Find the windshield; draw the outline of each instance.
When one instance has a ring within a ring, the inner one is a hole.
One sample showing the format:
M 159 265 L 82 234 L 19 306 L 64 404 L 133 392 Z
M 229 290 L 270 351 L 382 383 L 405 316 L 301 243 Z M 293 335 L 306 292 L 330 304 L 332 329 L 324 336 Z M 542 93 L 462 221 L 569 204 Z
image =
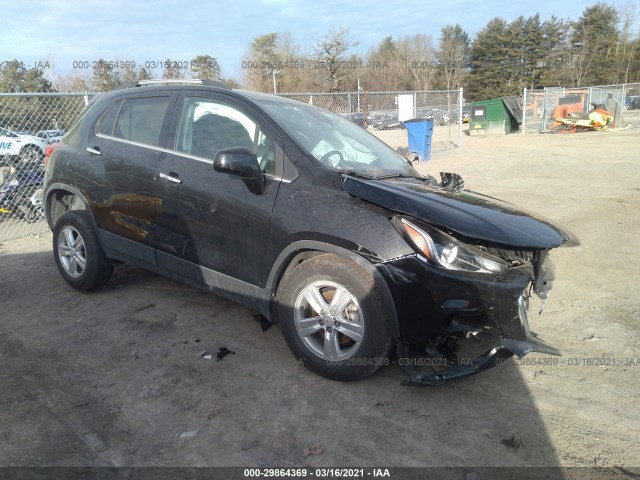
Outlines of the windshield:
M 276 101 L 261 100 L 257 103 L 276 119 L 281 126 L 290 133 L 307 152 L 324 165 L 337 171 L 349 172 L 374 177 L 396 175 L 421 176 L 418 172 L 402 157 L 381 141 L 361 127 L 331 112 L 307 105 Z

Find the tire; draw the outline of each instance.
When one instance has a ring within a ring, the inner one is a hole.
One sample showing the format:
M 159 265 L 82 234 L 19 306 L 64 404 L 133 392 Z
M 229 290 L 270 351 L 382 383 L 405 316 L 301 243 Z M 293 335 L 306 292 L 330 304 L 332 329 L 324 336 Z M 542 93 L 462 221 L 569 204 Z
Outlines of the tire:
M 88 211 L 74 210 L 66 213 L 56 222 L 53 232 L 53 251 L 56 264 L 64 280 L 72 287 L 81 291 L 88 291 L 93 290 L 105 284 L 113 273 L 113 266 L 105 255 L 99 241 Z
M 20 160 L 24 163 L 30 164 L 38 161 L 43 157 L 43 153 L 37 146 L 31 145 L 26 145 L 20 152 Z
M 313 372 L 327 378 L 340 381 L 358 380 L 367 377 L 384 365 L 388 364 L 393 343 L 387 311 L 382 294 L 371 275 L 362 267 L 341 257 L 330 254 L 322 254 L 305 261 L 286 274 L 279 286 L 277 296 L 277 315 L 285 341 L 296 358 Z

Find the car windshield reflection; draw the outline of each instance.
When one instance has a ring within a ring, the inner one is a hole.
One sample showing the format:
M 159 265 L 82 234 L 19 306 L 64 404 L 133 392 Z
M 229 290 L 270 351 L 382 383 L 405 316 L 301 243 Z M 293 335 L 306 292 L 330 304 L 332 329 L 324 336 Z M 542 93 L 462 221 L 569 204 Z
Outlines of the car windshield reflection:
M 419 173 L 402 157 L 377 138 L 357 125 L 333 113 L 303 104 L 298 105 L 287 102 L 262 100 L 258 102 L 263 108 L 277 120 L 279 124 L 291 134 L 305 151 L 326 167 L 337 170 L 365 176 L 376 177 L 397 174 L 420 177 Z

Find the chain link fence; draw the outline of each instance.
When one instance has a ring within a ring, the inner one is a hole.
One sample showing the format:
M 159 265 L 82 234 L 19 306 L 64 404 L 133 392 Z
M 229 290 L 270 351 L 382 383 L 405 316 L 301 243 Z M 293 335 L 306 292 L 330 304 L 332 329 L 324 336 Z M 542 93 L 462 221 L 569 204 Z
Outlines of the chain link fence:
M 408 147 L 408 136 L 403 122 L 415 118 L 428 118 L 433 120 L 434 126 L 431 149 L 432 153 L 462 146 L 462 125 L 460 121 L 463 99 L 463 90 L 447 91 L 374 92 L 304 93 L 283 93 L 279 95 L 332 111 L 361 126 L 395 149 Z
M 557 124 L 555 119 L 580 114 L 588 114 L 597 105 L 603 105 L 613 118 L 613 127 L 622 128 L 632 124 L 640 124 L 640 83 L 604 86 L 595 86 L 580 88 L 546 88 L 539 90 L 524 90 L 523 101 L 524 106 L 522 128 L 523 133 L 551 132 L 556 131 Z
M 0 242 L 48 231 L 42 208 L 42 187 L 44 179 L 44 153 L 47 146 L 60 141 L 93 94 L 0 94 Z M 290 94 L 284 95 L 335 112 L 360 125 L 394 148 L 407 147 L 407 132 L 401 121 L 417 117 L 433 119 L 435 125 L 432 141 L 432 152 L 440 151 L 461 145 L 461 127 L 459 120 L 462 102 L 462 90 L 430 92 L 371 92 L 326 94 L 322 93 Z
M 6 240 L 44 232 L 48 230 L 42 210 L 42 187 L 44 179 L 44 153 L 47 146 L 59 141 L 89 100 L 89 96 L 84 94 L 0 94 L 0 242 Z

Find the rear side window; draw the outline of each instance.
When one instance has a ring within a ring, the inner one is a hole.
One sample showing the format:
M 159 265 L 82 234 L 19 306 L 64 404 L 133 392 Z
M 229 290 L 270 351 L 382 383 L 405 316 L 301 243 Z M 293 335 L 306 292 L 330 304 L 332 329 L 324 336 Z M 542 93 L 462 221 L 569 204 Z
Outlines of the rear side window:
M 169 102 L 170 96 L 164 96 L 162 97 L 151 97 L 126 99 L 119 110 L 119 114 L 116 121 L 113 132 L 113 136 L 124 139 L 150 145 L 158 145 L 162 125 Z M 109 127 L 106 123 L 104 127 Z
M 115 122 L 121 107 L 123 101 L 119 101 L 114 104 L 108 110 L 99 121 L 97 129 L 99 133 L 106 135 L 112 136 L 115 125 Z
M 88 113 L 93 109 L 95 105 L 95 101 L 92 99 L 86 107 L 83 110 L 67 133 L 64 139 L 64 143 L 72 145 L 80 145 L 80 127 L 84 122 L 84 120 Z

